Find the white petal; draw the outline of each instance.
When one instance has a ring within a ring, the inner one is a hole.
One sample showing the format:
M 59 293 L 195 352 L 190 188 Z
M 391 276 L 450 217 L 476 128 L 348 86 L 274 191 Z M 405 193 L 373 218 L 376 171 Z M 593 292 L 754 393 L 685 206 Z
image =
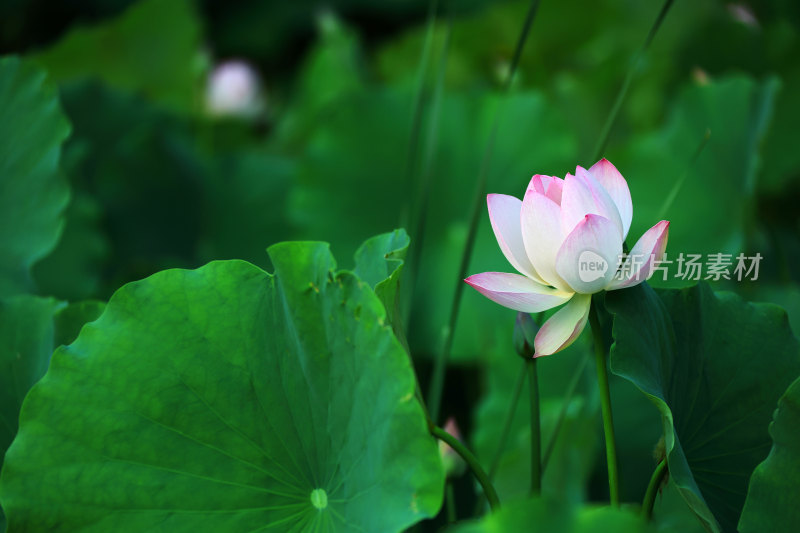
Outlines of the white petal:
M 571 300 L 561 309 L 545 322 L 535 337 L 535 357 L 550 355 L 566 348 L 576 340 L 585 326 L 591 302 L 591 296 L 587 294 L 575 294 Z
M 539 276 L 547 283 L 559 289 L 569 291 L 569 286 L 557 273 L 555 267 L 555 259 L 562 242 L 563 237 L 561 229 L 561 207 L 551 199 L 533 190 L 528 190 L 522 203 L 521 226 L 524 245 L 529 259 Z
M 604 158 L 593 165 L 589 170 L 590 173 L 607 192 L 614 202 L 620 215 L 623 227 L 623 239 L 626 238 L 629 231 L 632 219 L 632 203 L 630 191 L 626 181 L 619 171 L 608 160 Z
M 616 272 L 622 250 L 622 240 L 617 226 L 606 218 L 595 214 L 588 214 L 584 218 L 566 238 L 556 257 L 556 269 L 561 278 L 565 280 L 575 292 L 589 294 L 601 291 L 608 285 Z
M 515 197 L 501 194 L 488 194 L 487 199 L 488 210 L 491 223 L 495 236 L 504 255 L 511 265 L 519 272 L 541 283 L 546 284 L 539 276 L 528 258 L 523 241 L 520 218 L 522 201 Z
M 568 174 L 565 179 L 562 196 L 562 220 L 564 233 L 568 235 L 587 214 L 596 214 L 608 219 L 616 225 L 622 238 L 623 232 L 623 227 L 619 213 L 612 199 L 602 186 L 582 167 L 578 167 L 575 176 Z
M 662 258 L 666 248 L 668 236 L 669 221 L 664 220 L 651 227 L 635 244 L 621 268 L 624 277 L 621 279 L 613 278 L 606 290 L 621 289 L 637 285 L 649 277 L 653 269 L 655 262 Z
M 566 293 L 537 283 L 523 276 L 517 274 L 493 272 L 487 272 L 471 276 L 465 280 L 468 284 L 493 301 L 511 309 L 528 313 L 539 312 L 558 306 L 568 301 L 573 293 Z

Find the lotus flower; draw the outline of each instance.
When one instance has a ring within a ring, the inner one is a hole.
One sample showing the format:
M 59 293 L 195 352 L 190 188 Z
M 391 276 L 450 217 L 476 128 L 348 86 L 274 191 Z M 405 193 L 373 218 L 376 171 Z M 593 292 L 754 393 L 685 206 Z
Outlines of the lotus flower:
M 557 177 L 536 175 L 530 181 L 523 200 L 503 194 L 487 195 L 488 210 L 495 236 L 505 257 L 520 274 L 489 272 L 469 276 L 465 281 L 488 298 L 508 308 L 523 312 L 539 312 L 566 304 L 544 323 L 534 339 L 534 357 L 554 354 L 572 344 L 585 327 L 591 302 L 591 295 L 604 290 L 615 290 L 633 286 L 648 278 L 658 260 L 662 258 L 667 244 L 669 221 L 661 221 L 645 232 L 626 257 L 622 256 L 622 247 L 632 222 L 632 203 L 627 181 L 609 161 L 602 159 L 587 170 L 578 166 L 575 175 L 568 174 L 563 180 Z
M 251 117 L 256 115 L 262 110 L 263 104 L 260 81 L 254 68 L 244 61 L 232 60 L 222 63 L 215 67 L 208 80 L 206 99 L 206 105 L 210 114 L 217 116 L 230 116 Z

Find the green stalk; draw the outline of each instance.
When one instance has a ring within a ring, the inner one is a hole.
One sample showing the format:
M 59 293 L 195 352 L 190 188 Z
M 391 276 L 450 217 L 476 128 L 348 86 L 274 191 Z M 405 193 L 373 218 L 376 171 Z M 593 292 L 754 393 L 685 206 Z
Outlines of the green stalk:
M 606 446 L 606 453 L 611 506 L 619 507 L 619 493 L 617 459 L 614 429 L 607 368 L 606 363 L 606 356 L 601 327 L 599 321 L 597 306 L 592 303 L 589 315 L 591 328 L 594 339 L 598 381 Z
M 651 477 L 642 505 L 642 516 L 647 520 L 651 520 L 656 496 L 663 480 L 668 471 L 666 459 L 662 459 L 657 465 Z
M 411 233 L 411 240 L 416 251 L 409 257 L 409 274 L 410 286 L 413 287 L 418 278 L 421 257 L 424 246 L 424 240 L 432 180 L 432 174 L 433 164 L 438 138 L 440 115 L 444 91 L 445 77 L 451 37 L 452 21 L 448 21 L 445 34 L 445 39 L 438 69 L 438 73 L 434 90 L 421 173 L 421 180 L 414 208 L 413 219 L 414 223 Z
M 711 133 L 709 129 L 707 129 L 697 148 L 684 169 L 681 175 L 675 182 L 672 188 L 665 199 L 655 219 L 663 219 L 666 214 L 672 205 L 684 183 L 693 165 L 703 151 L 709 140 Z
M 519 401 L 527 372 L 527 363 L 523 361 L 522 366 L 514 385 L 511 402 L 509 403 L 503 426 L 498 440 L 498 444 L 491 461 L 488 475 L 490 480 L 493 481 L 498 470 L 502 455 L 505 450 L 513 421 Z M 476 515 L 481 511 L 481 502 L 477 500 L 473 514 Z
M 498 467 L 510 433 L 511 427 L 521 393 L 526 371 L 527 362 L 523 362 L 522 370 L 519 374 L 514 386 L 512 397 L 500 436 L 499 442 L 491 463 L 489 474 L 490 479 L 494 479 Z
M 421 54 L 415 96 L 406 166 L 406 172 L 409 185 L 416 169 L 417 157 L 424 105 L 426 98 L 426 86 L 425 82 L 436 21 L 436 16 L 438 5 L 438 0 L 432 0 L 429 4 L 426 33 Z
M 538 384 L 537 359 L 532 358 L 526 362 L 528 368 L 529 380 L 530 403 L 531 419 L 530 417 L 531 440 L 531 495 L 539 495 L 541 492 L 541 436 L 540 413 L 539 388 Z
M 463 443 L 438 426 L 432 426 L 430 429 L 432 435 L 450 446 L 466 463 L 482 487 L 491 509 L 493 511 L 497 509 L 499 505 L 499 500 L 495 489 L 485 472 L 476 458 Z
M 589 357 L 582 357 L 579 367 L 573 376 L 566 393 L 563 399 L 560 411 L 550 439 L 549 439 L 547 447 L 542 459 L 542 474 L 544 472 L 554 449 L 556 443 L 570 404 L 588 362 Z
M 448 324 L 444 334 L 445 338 L 443 349 L 435 360 L 433 372 L 428 397 L 428 403 L 434 420 L 438 419 L 444 382 L 446 365 L 449 359 L 463 291 L 466 274 L 474 247 L 478 224 L 488 179 L 488 171 L 496 137 L 499 119 L 499 112 L 495 115 L 489 141 L 484 156 L 470 212 L 470 220 L 466 243 L 462 255 Z M 519 38 L 516 45 L 515 52 L 505 85 L 507 91 L 515 74 L 523 49 L 537 12 L 540 0 L 532 0 Z
M 622 86 L 618 94 L 604 125 L 595 148 L 591 162 L 593 163 L 599 159 L 605 150 L 611 130 L 618 114 L 624 101 L 634 76 L 645 53 L 662 23 L 674 0 L 666 0 L 647 36 L 643 46 L 639 51 L 631 65 L 627 73 Z
M 457 517 L 456 514 L 455 498 L 454 493 L 452 482 L 448 480 L 446 484 L 446 491 L 445 495 L 447 516 L 447 522 L 451 524 L 456 522 Z

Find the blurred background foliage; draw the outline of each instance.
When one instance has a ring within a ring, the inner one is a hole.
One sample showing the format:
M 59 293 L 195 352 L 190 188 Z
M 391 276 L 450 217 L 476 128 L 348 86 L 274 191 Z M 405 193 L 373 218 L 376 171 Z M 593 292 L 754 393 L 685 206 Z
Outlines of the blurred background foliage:
M 61 155 L 61 171 L 71 190 L 59 241 L 45 246 L 24 291 L 69 302 L 106 299 L 122 284 L 171 267 L 195 268 L 213 259 L 242 258 L 269 269 L 265 247 L 289 239 L 329 241 L 342 264 L 371 235 L 407 226 L 412 239 L 403 283 L 403 323 L 425 390 L 432 356 L 441 351 L 478 176 L 487 171 L 488 190 L 521 196 L 532 173 L 562 175 L 589 164 L 609 110 L 660 8 L 660 2 L 543 0 L 509 92 L 502 90 L 529 2 L 479 0 L 440 2 L 433 21 L 429 3 L 422 0 L 237 1 L 85 0 L 53 3 L 40 0 L 10 0 L 0 4 L 0 53 L 21 55 L 41 65 L 57 85 L 62 106 L 72 128 Z M 758 282 L 714 282 L 751 300 L 771 301 L 787 307 L 795 333 L 800 331 L 800 139 L 800 4 L 791 0 L 732 1 L 676 1 L 635 73 L 631 89 L 612 130 L 605 154 L 629 181 L 635 207 L 632 240 L 662 217 L 672 221 L 668 253 L 762 253 Z M 461 305 L 442 413 L 453 416 L 487 468 L 493 464 L 501 499 L 524 495 L 528 488 L 517 474 L 528 469 L 525 401 L 513 416 L 507 448 L 496 454 L 504 417 L 522 367 L 510 341 L 515 314 L 467 290 Z M 553 433 L 565 391 L 574 386 L 565 421 L 545 474 L 545 489 L 568 501 L 599 500 L 607 497 L 594 375 L 583 363 L 590 344 L 586 338 L 541 365 L 545 444 Z M 613 393 L 625 501 L 641 501 L 661 430 L 657 410 L 627 382 L 615 380 Z M 260 108 L 244 117 L 209 113 L 206 89 L 214 66 L 231 59 L 247 61 L 260 76 Z M 469 273 L 507 269 L 483 210 Z M 655 508 L 660 529 L 700 527 L 670 487 Z M 456 487 L 460 509 L 476 505 L 470 476 L 459 477 Z M 64 314 L 51 300 L 36 312 Z

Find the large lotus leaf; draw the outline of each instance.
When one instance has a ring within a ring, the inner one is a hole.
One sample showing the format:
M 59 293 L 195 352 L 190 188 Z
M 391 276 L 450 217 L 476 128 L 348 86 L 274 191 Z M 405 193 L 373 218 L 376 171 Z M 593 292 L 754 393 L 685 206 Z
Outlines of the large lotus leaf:
M 518 501 L 505 505 L 498 511 L 476 521 L 459 524 L 447 529 L 448 532 L 459 533 L 484 533 L 507 532 L 538 531 L 558 533 L 583 533 L 604 532 L 625 533 L 643 533 L 650 530 L 647 524 L 638 516 L 632 513 L 608 507 L 572 507 L 558 501 L 545 498 L 537 498 L 528 500 Z
M 797 497 L 800 492 L 800 377 L 793 382 L 780 400 L 769 430 L 773 440 L 773 446 L 767 458 L 757 466 L 750 480 L 750 485 L 738 529 L 743 533 L 765 531 L 790 533 L 800 530 L 800 508 L 797 504 Z
M 652 400 L 662 414 L 667 458 L 670 476 L 686 501 L 710 531 L 735 531 L 745 498 L 748 478 L 758 463 L 764 459 L 771 443 L 767 428 L 779 394 L 800 371 L 800 349 L 783 310 L 771 304 L 752 304 L 731 293 L 715 293 L 705 284 L 681 290 L 667 290 L 657 293 L 645 283 L 630 289 L 608 293 L 605 306 L 614 314 L 614 344 L 611 351 L 611 368 L 614 373 L 630 380 Z
M 144 93 L 150 99 L 177 110 L 196 110 L 200 105 L 203 67 L 200 24 L 192 2 L 188 0 L 176 0 L 165 2 L 158 0 L 146 0 L 134 4 L 119 17 L 96 26 L 74 28 L 60 41 L 52 47 L 33 56 L 39 62 L 46 66 L 56 80 L 63 82 L 88 77 L 97 78 L 117 88 Z
M 26 61 L 13 57 L 0 58 L 0 250 L 0 296 L 23 292 L 30 288 L 29 268 L 37 260 L 44 256 L 57 242 L 62 226 L 62 212 L 68 202 L 69 192 L 67 184 L 59 174 L 59 161 L 62 143 L 71 129 L 61 110 L 56 92 L 41 69 Z
M 291 530 L 396 531 L 437 512 L 442 499 L 443 473 L 435 441 L 429 436 L 423 412 L 414 395 L 414 377 L 408 358 L 385 322 L 384 308 L 366 284 L 349 272 L 333 273 L 334 263 L 326 244 L 284 243 L 269 248 L 275 275 L 242 261 L 214 262 L 194 271 L 168 270 L 117 290 L 99 320 L 85 327 L 74 344 L 56 351 L 48 374 L 28 395 L 21 416 L 20 433 L 9 451 L 0 483 L 0 493 L 11 528 L 101 531 Z

